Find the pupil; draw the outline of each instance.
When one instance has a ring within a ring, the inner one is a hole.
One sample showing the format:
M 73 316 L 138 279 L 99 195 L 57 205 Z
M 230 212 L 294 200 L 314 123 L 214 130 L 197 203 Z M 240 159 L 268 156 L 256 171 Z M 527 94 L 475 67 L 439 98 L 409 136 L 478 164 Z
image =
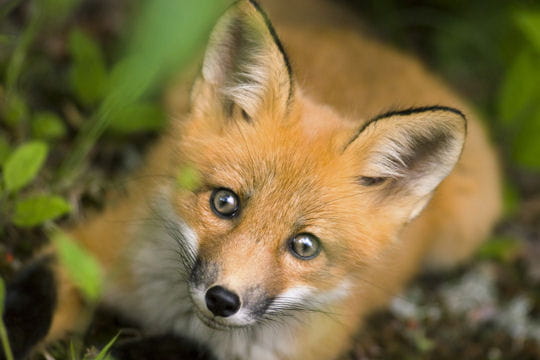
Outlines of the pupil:
M 210 206 L 212 210 L 216 215 L 229 219 L 237 215 L 239 208 L 239 200 L 236 194 L 230 190 L 226 189 L 218 189 L 213 191 L 210 200 Z
M 299 253 L 303 255 L 309 255 L 313 245 L 310 239 L 306 237 L 302 237 L 298 239 L 299 247 Z
M 234 205 L 234 200 L 232 196 L 228 194 L 223 194 L 219 199 L 219 204 L 222 209 L 228 209 L 232 207 L 228 205 Z
M 223 192 L 218 193 L 215 200 L 215 206 L 217 210 L 223 214 L 227 214 L 227 215 L 236 211 L 237 205 L 237 201 L 235 196 L 234 196 L 230 193 L 226 191 L 221 191 Z
M 320 244 L 319 240 L 315 235 L 308 233 L 302 233 L 292 238 L 289 243 L 289 248 L 292 254 L 301 259 L 306 260 L 310 260 L 318 255 L 320 251 Z

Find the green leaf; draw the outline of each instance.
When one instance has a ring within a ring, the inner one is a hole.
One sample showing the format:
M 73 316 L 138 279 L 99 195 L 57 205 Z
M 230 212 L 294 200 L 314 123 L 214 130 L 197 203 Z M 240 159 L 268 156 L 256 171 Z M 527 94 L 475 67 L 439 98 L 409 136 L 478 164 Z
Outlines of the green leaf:
M 201 178 L 199 172 L 194 168 L 190 166 L 183 166 L 179 171 L 177 178 L 177 185 L 180 189 L 184 189 L 190 191 L 195 190 L 201 183 Z
M 79 30 L 75 30 L 71 32 L 69 39 L 69 48 L 73 59 L 73 63 L 69 73 L 71 85 L 78 99 L 85 105 L 93 105 L 103 98 L 107 89 L 108 78 L 104 58 L 101 50 L 98 44 L 89 36 Z
M 65 268 L 68 275 L 76 286 L 79 288 L 87 300 L 93 303 L 97 302 L 100 296 L 102 290 L 103 278 L 102 268 L 95 258 L 91 256 L 88 252 L 76 243 L 70 236 L 58 230 L 52 234 L 51 238 L 57 249 L 60 261 Z
M 66 128 L 61 118 L 55 114 L 50 112 L 41 112 L 34 115 L 31 125 L 32 132 L 32 136 L 35 138 L 47 140 L 53 140 L 61 138 L 66 134 Z
M 498 103 L 499 105 L 498 111 L 499 117 L 503 125 L 511 128 L 529 112 L 531 107 L 539 101 L 540 77 L 539 57 L 525 49 L 517 56 L 505 76 L 500 90 Z
M 540 52 L 540 11 L 528 11 L 524 11 L 516 13 L 516 23 L 532 45 L 534 46 L 536 50 Z
M 7 95 L 5 101 L 5 106 L 3 110 L 3 114 L 4 122 L 9 126 L 13 128 L 21 124 L 24 120 L 28 118 L 29 112 L 28 106 L 22 97 L 13 93 L 8 96 Z
M 3 173 L 5 188 L 8 192 L 13 192 L 20 189 L 25 186 L 33 180 L 43 165 L 48 152 L 48 148 L 46 144 L 38 141 L 29 142 L 20 146 L 9 156 L 4 165 L 4 169 Z
M 0 169 L 7 159 L 11 151 L 10 146 L 6 138 L 1 135 L 0 136 Z
M 160 106 L 150 103 L 135 103 L 118 110 L 114 118 L 111 118 L 110 128 L 111 132 L 128 134 L 138 132 L 161 130 L 165 123 L 165 116 Z
M 512 156 L 516 163 L 521 166 L 530 170 L 540 170 L 540 104 L 537 104 L 536 112 L 532 114 L 532 116 L 525 118 L 518 131 L 512 144 Z
M 152 0 L 144 3 L 136 20 L 127 54 L 113 69 L 111 73 L 111 90 L 107 95 L 101 107 L 102 113 L 115 115 L 117 110 L 127 104 L 135 102 L 150 91 L 155 89 L 156 85 L 163 84 L 171 74 L 176 73 L 181 65 L 185 65 L 200 50 L 217 18 L 231 1 L 225 0 L 204 1 L 196 0 L 172 1 L 168 0 Z
M 46 221 L 55 219 L 69 212 L 70 210 L 70 206 L 62 197 L 47 195 L 39 195 L 17 201 L 15 205 L 15 212 L 12 220 L 15 225 L 23 227 L 29 227 L 39 225 Z

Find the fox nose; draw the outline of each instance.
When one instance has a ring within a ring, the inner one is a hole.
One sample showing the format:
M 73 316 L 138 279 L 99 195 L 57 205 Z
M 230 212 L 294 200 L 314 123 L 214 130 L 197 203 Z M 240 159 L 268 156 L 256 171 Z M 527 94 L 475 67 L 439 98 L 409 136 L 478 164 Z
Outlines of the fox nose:
M 240 306 L 240 299 L 237 294 L 226 289 L 220 286 L 214 286 L 206 291 L 205 299 L 207 307 L 215 316 L 228 317 L 234 314 L 239 310 Z

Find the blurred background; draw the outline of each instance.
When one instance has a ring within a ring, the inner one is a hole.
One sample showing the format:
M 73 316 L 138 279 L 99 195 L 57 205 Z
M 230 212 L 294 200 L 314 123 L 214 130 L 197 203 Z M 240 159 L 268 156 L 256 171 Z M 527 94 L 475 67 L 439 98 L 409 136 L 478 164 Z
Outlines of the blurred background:
M 46 241 L 55 224 L 65 224 L 80 218 L 82 213 L 102 209 L 106 191 L 122 183 L 124 175 L 139 165 L 145 150 L 168 121 L 162 106 L 162 96 L 168 78 L 199 55 L 215 20 L 230 1 L 164 0 L 0 0 L 0 273 L 7 281 Z M 373 35 L 419 57 L 473 105 L 482 116 L 501 157 L 505 176 L 505 215 L 492 238 L 480 250 L 474 262 L 449 274 L 425 275 L 415 281 L 409 291 L 395 300 L 389 310 L 373 316 L 349 355 L 353 359 L 540 359 L 540 2 L 519 0 L 331 0 L 358 13 Z M 102 315 L 84 340 L 78 341 L 78 352 L 82 354 L 103 345 L 117 333 L 119 325 L 113 315 Z M 74 359 L 62 343 L 47 352 L 54 359 Z

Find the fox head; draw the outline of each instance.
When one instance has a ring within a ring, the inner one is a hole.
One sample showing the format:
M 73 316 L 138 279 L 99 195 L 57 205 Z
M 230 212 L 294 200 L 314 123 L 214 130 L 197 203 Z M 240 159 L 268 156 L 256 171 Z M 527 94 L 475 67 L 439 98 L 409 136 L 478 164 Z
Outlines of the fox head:
M 171 162 L 176 170 L 186 165 L 197 170 L 201 180 L 197 189 L 176 189 L 168 198 L 168 209 L 177 223 L 168 221 L 166 225 L 177 243 L 193 312 L 208 326 L 216 329 L 254 326 L 262 322 L 330 306 L 349 294 L 362 274 L 396 238 L 401 228 L 421 211 L 438 185 L 450 172 L 459 158 L 464 142 L 466 127 L 464 116 L 456 109 L 437 106 L 389 112 L 367 121 L 346 118 L 329 107 L 314 102 L 299 88 L 284 50 L 267 18 L 254 2 L 241 0 L 229 8 L 213 30 L 199 76 L 192 90 L 190 115 L 176 122 L 170 132 Z

